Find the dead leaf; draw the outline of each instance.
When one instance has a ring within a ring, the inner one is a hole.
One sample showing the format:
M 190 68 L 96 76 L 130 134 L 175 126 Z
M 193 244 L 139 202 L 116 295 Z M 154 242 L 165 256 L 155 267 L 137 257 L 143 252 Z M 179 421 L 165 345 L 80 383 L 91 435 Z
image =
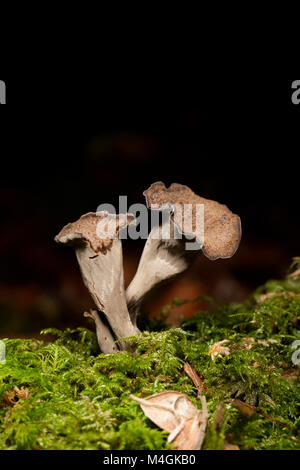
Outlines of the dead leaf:
M 228 356 L 230 353 L 230 349 L 221 345 L 226 344 L 230 342 L 229 340 L 224 340 L 216 343 L 215 343 L 209 351 L 210 356 L 211 354 L 211 358 L 213 361 L 216 357 L 221 356 Z
M 151 396 L 145 399 L 141 399 L 131 395 L 131 398 L 140 403 L 142 409 L 146 416 L 153 421 L 156 425 L 169 432 L 173 432 L 183 420 L 187 420 L 195 417 L 195 412 L 198 412 L 198 410 L 187 396 L 180 392 L 174 391 L 165 392 Z
M 269 344 L 277 344 L 278 342 L 278 341 L 272 338 L 271 338 L 267 340 Z
M 287 379 L 291 385 L 295 385 L 299 380 L 300 373 L 300 369 L 291 368 L 287 368 L 289 369 L 283 371 L 281 375 Z
M 299 278 L 300 276 L 300 268 L 296 270 L 289 275 L 289 278 L 293 280 L 295 280 Z
M 265 340 L 259 340 L 256 342 L 260 345 L 263 345 L 265 347 L 269 347 L 269 343 Z
M 202 410 L 198 410 L 187 396 L 181 392 L 173 391 L 168 391 L 159 394 L 153 395 L 145 399 L 130 395 L 131 398 L 139 403 L 145 415 L 159 427 L 169 432 L 168 443 L 175 441 L 176 450 L 200 450 L 204 439 L 208 415 L 205 397 L 201 396 Z
M 288 291 L 289 292 L 279 293 L 274 292 L 263 294 L 261 294 L 258 299 L 258 303 L 261 303 L 267 299 L 275 297 L 282 297 L 286 299 L 289 299 L 295 297 L 299 297 L 300 295 L 300 294 L 295 294 L 294 292 Z M 300 273 L 300 270 L 299 271 Z M 297 274 L 298 276 L 298 273 Z
M 241 344 L 245 349 L 250 350 L 251 350 L 253 346 L 256 342 L 254 338 L 248 337 L 244 338 L 242 338 L 241 343 Z M 278 343 L 278 341 L 272 338 L 271 338 L 267 340 L 257 340 L 257 344 L 267 347 L 271 346 L 269 345 Z
M 30 398 L 30 394 L 28 390 L 23 387 L 22 386 L 20 390 L 18 387 L 14 387 L 14 388 L 8 391 L 3 394 L 3 402 L 2 406 L 6 406 L 13 407 L 22 399 L 27 400 Z
M 242 339 L 241 343 L 244 348 L 248 350 L 251 350 L 254 343 L 255 343 L 255 339 L 251 337 L 245 337 L 247 338 L 242 338 Z
M 175 441 L 177 450 L 196 450 L 200 449 L 198 442 L 199 437 L 200 429 L 201 418 L 197 417 L 190 419 L 186 420 L 183 427 L 181 432 L 179 432 L 177 436 Z

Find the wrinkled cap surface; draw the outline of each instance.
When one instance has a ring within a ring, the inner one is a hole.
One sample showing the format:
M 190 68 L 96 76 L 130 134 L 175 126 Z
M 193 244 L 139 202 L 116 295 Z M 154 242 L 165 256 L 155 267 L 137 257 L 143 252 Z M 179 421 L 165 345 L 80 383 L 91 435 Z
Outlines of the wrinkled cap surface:
M 159 210 L 167 207 L 172 208 L 173 212 L 172 217 L 177 227 L 182 234 L 190 238 L 192 234 L 202 246 L 202 250 L 205 256 L 212 260 L 220 258 L 229 258 L 234 255 L 239 245 L 241 237 L 241 222 L 239 216 L 231 212 L 226 205 L 221 204 L 215 201 L 206 199 L 197 195 L 187 186 L 175 183 L 171 184 L 168 189 L 163 182 L 158 182 L 153 184 L 143 193 L 146 198 L 147 208 Z M 198 204 L 204 206 L 204 238 L 203 231 L 199 231 L 199 225 L 196 220 L 197 208 Z M 191 227 L 191 230 L 186 230 L 186 227 Z
M 121 214 L 117 215 L 104 212 L 98 214 L 90 212 L 80 217 L 77 221 L 66 225 L 55 238 L 55 242 L 77 246 L 88 243 L 92 249 L 96 254 L 100 252 L 104 254 L 109 251 L 112 246 L 114 239 L 118 238 L 120 230 L 124 228 L 135 220 L 135 217 L 131 214 Z

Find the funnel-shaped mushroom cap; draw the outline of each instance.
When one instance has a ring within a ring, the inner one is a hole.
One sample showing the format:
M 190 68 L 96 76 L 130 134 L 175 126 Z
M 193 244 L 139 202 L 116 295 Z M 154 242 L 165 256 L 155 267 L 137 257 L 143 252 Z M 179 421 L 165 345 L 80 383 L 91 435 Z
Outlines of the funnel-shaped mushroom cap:
M 124 228 L 135 220 L 135 217 L 131 214 L 121 214 L 117 215 L 106 212 L 99 213 L 99 214 L 90 212 L 80 217 L 77 221 L 66 225 L 55 238 L 55 242 L 76 246 L 80 246 L 81 244 L 88 243 L 90 247 L 96 254 L 100 253 L 105 254 L 111 249 L 114 239 L 118 237 L 120 230 Z
M 172 216 L 177 227 L 182 234 L 188 237 L 194 236 L 198 242 L 202 245 L 202 250 L 205 256 L 212 260 L 220 258 L 229 258 L 233 256 L 239 245 L 241 237 L 241 225 L 240 218 L 229 210 L 228 207 L 217 202 L 203 198 L 197 195 L 188 187 L 174 182 L 168 189 L 163 182 L 158 182 L 153 184 L 143 193 L 146 198 L 148 208 L 161 209 L 165 207 L 173 208 L 174 212 Z M 198 225 L 196 222 L 197 204 L 204 206 L 204 240 L 203 233 L 198 230 Z M 191 205 L 191 211 L 185 210 L 185 205 Z M 184 227 L 192 227 L 192 231 L 186 232 Z

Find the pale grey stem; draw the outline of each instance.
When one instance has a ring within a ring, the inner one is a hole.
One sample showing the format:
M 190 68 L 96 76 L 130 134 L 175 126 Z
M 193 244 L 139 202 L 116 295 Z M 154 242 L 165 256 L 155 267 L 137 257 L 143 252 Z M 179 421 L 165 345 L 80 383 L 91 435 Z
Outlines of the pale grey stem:
M 92 309 L 88 312 L 84 312 L 84 317 L 88 317 L 93 319 L 95 323 L 98 343 L 101 352 L 105 354 L 114 353 L 118 351 L 118 347 L 115 341 L 111 332 L 108 327 L 102 320 L 99 315 L 97 311 Z
M 104 313 L 117 339 L 123 338 L 135 335 L 140 332 L 132 323 L 128 312 L 125 297 L 123 275 L 122 256 L 121 241 L 117 238 L 110 249 L 106 254 L 100 253 L 96 255 L 87 244 L 83 247 L 76 249 L 76 254 L 84 282 L 90 293 L 98 309 Z M 127 342 L 122 341 L 118 343 L 121 349 L 130 349 Z
M 205 436 L 207 423 L 209 416 L 207 408 L 207 405 L 205 396 L 200 397 L 202 405 L 201 422 L 198 436 L 197 441 L 195 445 L 195 450 L 201 450 L 202 446 Z
M 128 287 L 126 291 L 126 299 L 132 322 L 136 325 L 136 320 L 139 313 L 142 302 L 158 287 L 165 282 L 172 279 L 186 270 L 197 256 L 199 252 L 186 251 L 185 246 L 185 240 L 172 238 L 167 239 L 163 238 L 164 228 L 164 224 L 151 230 L 143 251 L 136 274 Z M 166 224 L 170 224 L 169 220 Z

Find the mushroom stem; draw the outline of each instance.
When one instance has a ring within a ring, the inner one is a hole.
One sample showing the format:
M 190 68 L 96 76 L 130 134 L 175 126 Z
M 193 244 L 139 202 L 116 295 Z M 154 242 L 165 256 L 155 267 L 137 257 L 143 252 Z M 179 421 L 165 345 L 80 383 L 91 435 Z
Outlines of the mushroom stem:
M 185 241 L 182 239 L 176 239 L 172 238 L 166 239 L 163 238 L 164 229 L 164 225 L 153 228 L 150 233 L 144 248 L 138 267 L 137 271 L 126 291 L 126 300 L 132 323 L 136 326 L 136 321 L 142 304 L 146 297 L 150 296 L 160 285 L 172 279 L 187 269 L 197 256 L 199 251 L 185 251 Z M 172 224 L 171 220 L 165 224 Z
M 104 313 L 117 339 L 137 335 L 139 331 L 132 322 L 129 315 L 126 304 L 123 277 L 122 257 L 121 240 L 115 239 L 112 248 L 105 255 L 101 253 L 95 256 L 95 254 L 87 244 L 84 248 L 76 249 L 76 255 L 81 271 L 83 280 L 91 295 L 97 308 Z M 127 343 L 123 341 L 119 343 L 120 349 L 130 349 Z
M 100 348 L 101 352 L 105 354 L 114 353 L 118 351 L 118 347 L 109 328 L 102 320 L 99 315 L 97 311 L 92 309 L 88 312 L 84 312 L 84 317 L 88 317 L 93 319 L 95 323 L 96 327 L 96 332 L 97 336 L 98 344 Z
M 117 340 L 138 334 L 139 330 L 131 321 L 126 303 L 124 286 L 122 246 L 118 231 L 132 221 L 133 217 L 128 221 L 126 216 L 118 216 L 106 213 L 99 215 L 90 213 L 83 216 L 77 221 L 64 227 L 55 239 L 59 243 L 71 245 L 75 250 L 84 283 L 88 289 L 98 310 L 104 313 Z M 103 341 L 100 332 L 102 328 L 100 317 L 97 323 L 94 317 L 96 322 L 97 334 L 99 330 L 98 340 L 100 348 Z M 125 341 L 121 341 L 117 343 L 121 350 L 130 350 L 130 344 Z M 110 345 L 113 339 L 110 338 Z

